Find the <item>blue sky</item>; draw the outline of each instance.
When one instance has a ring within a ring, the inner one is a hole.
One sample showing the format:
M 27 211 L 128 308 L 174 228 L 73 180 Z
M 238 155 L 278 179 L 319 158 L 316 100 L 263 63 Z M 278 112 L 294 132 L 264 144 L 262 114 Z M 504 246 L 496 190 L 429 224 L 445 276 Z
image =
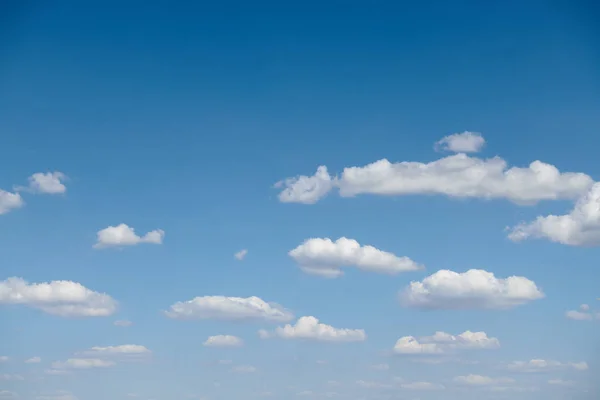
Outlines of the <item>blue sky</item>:
M 231 2 L 170 5 L 166 2 L 33 2 L 3 7 L 0 55 L 0 118 L 2 173 L 0 177 L 0 319 L 0 398 L 33 400 L 172 399 L 298 398 L 381 399 L 595 399 L 599 389 L 592 379 L 598 366 L 600 224 L 597 150 L 600 146 L 598 100 L 599 33 L 592 20 L 599 10 L 589 2 L 534 1 L 493 4 L 472 1 L 388 2 Z M 344 271 L 340 277 L 324 277 L 322 271 Z M 462 332 L 485 332 L 478 341 Z M 321 165 L 328 173 L 312 177 Z

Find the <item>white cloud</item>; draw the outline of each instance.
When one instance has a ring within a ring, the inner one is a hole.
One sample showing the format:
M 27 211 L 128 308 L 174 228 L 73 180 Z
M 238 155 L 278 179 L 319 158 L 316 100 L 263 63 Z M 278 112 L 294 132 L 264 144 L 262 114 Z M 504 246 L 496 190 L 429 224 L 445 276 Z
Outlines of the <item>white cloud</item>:
M 118 320 L 113 322 L 113 325 L 121 327 L 128 327 L 134 324 L 131 321 L 127 320 Z
M 555 215 L 541 216 L 532 222 L 522 223 L 512 228 L 508 236 L 512 241 L 521 241 L 532 238 L 541 238 L 566 245 L 575 246 L 600 246 L 600 182 L 594 184 L 587 194 L 583 195 L 576 203 L 572 211 L 568 214 L 559 216 Z
M 55 171 L 57 172 L 35 173 L 28 178 L 29 186 L 24 188 L 22 187 L 16 188 L 18 189 L 40 194 L 60 194 L 65 193 L 67 189 L 63 182 L 67 179 L 67 176 L 61 172 Z
M 165 313 L 168 317 L 176 319 L 209 319 L 232 320 L 262 320 L 278 322 L 286 322 L 292 320 L 294 316 L 290 311 L 275 303 L 268 303 L 258 297 L 254 296 L 246 298 L 218 296 L 206 296 L 197 298 L 184 302 L 177 302 L 170 307 L 170 310 Z
M 39 363 L 41 362 L 41 358 L 39 357 L 33 357 L 26 360 L 25 359 L 25 363 L 30 363 L 28 364 L 35 363 Z
M 148 355 L 152 353 L 149 349 L 142 345 L 127 344 L 125 345 L 112 346 L 102 347 L 96 346 L 77 354 L 80 354 L 94 357 L 113 356 L 122 356 L 126 355 L 131 356 Z
M 70 281 L 53 281 L 46 283 L 31 284 L 21 278 L 13 277 L 0 282 L 0 304 L 17 304 L 24 305 L 41 310 L 47 313 L 64 317 L 99 317 L 108 316 L 114 313 L 117 307 L 117 302 L 107 294 L 95 292 L 78 283 Z
M 511 363 L 506 367 L 510 370 L 517 372 L 536 372 L 549 371 L 561 369 L 574 369 L 580 371 L 588 370 L 588 364 L 585 362 L 570 362 L 564 363 L 552 360 L 533 359 L 529 361 L 516 361 Z
M 287 324 L 283 327 L 278 327 L 273 333 L 269 333 L 263 330 L 259 331 L 259 335 L 263 338 L 267 338 L 271 336 L 275 336 L 286 339 L 303 339 L 319 341 L 334 342 L 353 342 L 366 340 L 366 335 L 363 329 L 353 329 L 335 328 L 327 324 L 320 323 L 318 319 L 312 316 L 305 316 L 298 319 L 295 325 Z
M 421 281 L 413 281 L 400 295 L 401 303 L 405 306 L 426 309 L 503 309 L 515 307 L 544 297 L 544 295 L 534 282 L 524 277 L 512 276 L 505 279 L 496 278 L 493 273 L 484 270 L 472 269 L 462 273 L 446 270 L 441 270 L 427 277 Z
M 462 133 L 457 133 L 446 136 L 437 142 L 435 144 L 434 149 L 438 151 L 448 151 L 456 153 L 464 153 L 479 152 L 485 144 L 485 140 L 481 134 L 476 132 L 466 131 Z
M 242 260 L 245 258 L 248 252 L 248 250 L 247 249 L 243 249 L 238 252 L 234 254 L 234 258 L 241 261 Z
M 24 377 L 20 375 L 16 374 L 0 374 L 0 381 L 20 381 L 24 380 Z
M 394 347 L 394 352 L 398 354 L 439 354 L 446 353 L 453 350 L 468 349 L 493 349 L 501 347 L 498 339 L 494 337 L 490 337 L 484 332 L 476 332 L 466 331 L 456 336 L 444 332 L 438 331 L 434 335 L 417 338 L 410 336 L 399 338 Z
M 110 367 L 115 365 L 115 362 L 106 360 L 99 359 L 85 358 L 71 358 L 63 362 L 56 362 L 52 363 L 52 368 L 57 370 L 66 369 L 82 369 L 101 368 L 105 368 Z
M 47 369 L 43 372 L 48 375 L 66 375 L 70 373 L 69 371 L 60 369 Z
M 389 383 L 388 383 L 373 381 L 358 380 L 356 383 L 359 386 L 363 388 L 370 389 L 389 389 L 393 387 L 393 385 Z
M 511 378 L 502 377 L 494 378 L 486 376 L 470 374 L 465 376 L 458 376 L 453 379 L 453 382 L 464 385 L 475 386 L 483 386 L 496 385 L 511 384 L 515 382 L 515 380 Z
M 301 176 L 280 181 L 276 186 L 285 188 L 279 195 L 280 201 L 313 204 L 335 187 L 342 197 L 351 197 L 362 194 L 369 194 L 389 196 L 422 195 L 443 195 L 456 198 L 506 199 L 514 203 L 524 205 L 534 204 L 542 200 L 575 199 L 589 189 L 594 182 L 588 175 L 581 173 L 561 172 L 553 165 L 535 161 L 525 168 L 514 167 L 508 168 L 507 162 L 501 158 L 480 159 L 460 153 L 427 163 L 415 162 L 404 162 L 392 163 L 385 158 L 362 167 L 346 167 L 340 177 L 333 177 L 329 175 L 325 166 L 320 166 L 313 177 Z
M 276 183 L 274 187 L 278 188 L 285 187 L 278 197 L 281 202 L 286 203 L 293 203 L 314 204 L 326 195 L 333 187 L 334 182 L 332 178 L 329 174 L 326 166 L 319 166 L 314 176 L 299 176 L 285 179 Z
M 214 336 L 210 336 L 203 344 L 204 346 L 211 347 L 238 347 L 243 345 L 243 340 L 238 337 L 230 335 L 218 335 Z
M 383 251 L 369 245 L 361 245 L 355 240 L 342 237 L 334 241 L 328 238 L 315 238 L 307 239 L 300 245 L 288 253 L 299 265 L 304 272 L 329 277 L 337 277 L 343 274 L 342 268 L 351 266 L 366 271 L 391 274 L 422 269 L 423 267 L 407 257 L 399 257 L 389 252 Z
M 257 368 L 253 366 L 249 365 L 241 365 L 233 368 L 232 367 L 232 372 L 243 373 L 252 373 L 257 372 Z
M 592 320 L 594 319 L 594 315 L 592 313 L 579 311 L 575 310 L 570 310 L 565 313 L 565 315 L 568 319 L 575 320 L 583 321 L 584 320 Z
M 5 191 L 0 188 L 0 215 L 5 214 L 15 209 L 22 207 L 25 203 L 19 193 L 13 193 Z
M 5 362 L 9 360 L 9 357 L 7 356 L 0 356 L 0 363 Z M 1 289 L 1 285 L 0 287 Z
M 97 232 L 97 243 L 92 247 L 99 249 L 110 247 L 114 247 L 131 246 L 143 243 L 156 244 L 162 244 L 165 233 L 164 231 L 159 229 L 151 231 L 142 236 L 138 236 L 133 228 L 123 223 L 116 226 L 110 226 Z

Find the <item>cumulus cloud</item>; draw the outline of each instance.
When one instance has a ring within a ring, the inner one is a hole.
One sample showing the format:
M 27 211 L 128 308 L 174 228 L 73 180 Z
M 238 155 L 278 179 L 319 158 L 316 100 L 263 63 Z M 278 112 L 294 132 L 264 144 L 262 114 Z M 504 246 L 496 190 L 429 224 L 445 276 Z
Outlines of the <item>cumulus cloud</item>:
M 238 347 L 243 345 L 243 340 L 238 337 L 230 335 L 218 335 L 214 336 L 210 336 L 202 345 L 209 347 Z
M 248 250 L 247 249 L 243 249 L 238 252 L 234 254 L 234 258 L 240 261 L 244 259 L 246 256 L 248 252 Z
M 559 361 L 538 359 L 533 359 L 529 361 L 514 361 L 507 366 L 507 369 L 517 372 L 537 372 L 550 371 L 564 369 L 572 369 L 580 371 L 588 370 L 588 364 L 585 362 L 568 362 L 564 363 Z
M 56 362 L 52 363 L 52 368 L 57 370 L 66 369 L 84 369 L 101 368 L 105 368 L 110 367 L 115 365 L 114 361 L 105 360 L 101 359 L 83 358 L 71 358 L 63 362 Z
M 406 307 L 411 307 L 425 309 L 505 309 L 510 308 L 543 298 L 544 295 L 534 282 L 524 277 L 512 276 L 505 279 L 496 278 L 493 273 L 484 270 L 472 269 L 462 273 L 446 270 L 441 270 L 427 277 L 421 281 L 414 281 L 404 290 L 400 294 L 401 303 Z
M 54 171 L 56 172 L 35 173 L 28 178 L 29 184 L 27 187 L 18 187 L 17 190 L 21 190 L 39 194 L 60 194 L 65 193 L 67 189 L 63 182 L 67 180 L 67 176 L 62 172 Z
M 31 364 L 32 363 L 39 363 L 41 362 L 41 358 L 39 357 L 33 357 L 26 360 L 25 359 L 25 363 Z
M 43 283 L 31 284 L 21 278 L 13 277 L 0 282 L 0 304 L 23 305 L 38 309 L 50 314 L 65 317 L 102 317 L 111 315 L 117 310 L 117 302 L 107 294 L 95 292 L 78 283 L 70 281 L 54 281 Z
M 172 305 L 169 310 L 165 313 L 168 317 L 176 319 L 208 319 L 231 320 L 261 320 L 277 322 L 286 322 L 292 320 L 294 317 L 290 311 L 275 303 L 268 303 L 258 297 L 254 296 L 246 298 L 218 296 L 206 296 L 202 297 L 197 297 L 191 300 L 183 302 L 178 302 Z
M 569 214 L 563 215 L 555 215 L 541 216 L 531 222 L 522 223 L 510 229 L 509 239 L 517 242 L 529 239 L 546 239 L 553 242 L 571 246 L 600 246 L 600 182 L 594 184 L 589 191 L 578 200 Z
M 259 331 L 259 337 L 264 338 L 275 336 L 286 339 L 300 339 L 331 342 L 353 342 L 366 340 L 366 334 L 364 330 L 360 329 L 354 329 L 336 328 L 332 326 L 320 323 L 318 319 L 312 316 L 305 316 L 298 319 L 295 325 L 287 324 L 283 327 L 279 327 L 272 333 L 263 330 Z
M 511 384 L 515 382 L 515 380 L 511 378 L 502 377 L 494 378 L 486 376 L 470 374 L 465 376 L 458 376 L 453 378 L 453 382 L 463 385 L 476 386 L 483 386 L 496 385 Z
M 456 153 L 466 153 L 479 152 L 485 144 L 485 140 L 481 134 L 476 132 L 466 131 L 462 133 L 457 133 L 446 136 L 434 144 L 434 149 L 438 151 L 448 151 Z
M 534 161 L 527 167 L 509 167 L 506 161 L 499 157 L 481 159 L 460 153 L 427 163 L 406 161 L 393 163 L 385 158 L 364 166 L 344 168 L 340 176 L 330 176 L 325 166 L 320 166 L 314 176 L 301 176 L 280 181 L 276 186 L 284 188 L 279 197 L 280 201 L 313 204 L 323 197 L 334 188 L 338 189 L 340 196 L 351 197 L 362 194 L 390 196 L 423 195 L 441 195 L 457 198 L 507 199 L 515 204 L 528 205 L 544 200 L 575 199 L 587 191 L 593 183 L 593 179 L 584 173 L 561 172 L 555 166 L 539 161 Z
M 126 345 L 108 346 L 104 347 L 96 346 L 89 349 L 78 354 L 99 358 L 97 357 L 123 356 L 134 356 L 147 355 L 151 354 L 151 351 L 143 345 L 127 344 Z
M 0 189 L 0 215 L 5 214 L 16 209 L 21 207 L 24 205 L 24 201 L 19 193 L 13 193 Z
M 110 226 L 97 232 L 97 241 L 93 247 L 97 249 L 112 247 L 116 247 L 131 246 L 143 243 L 156 244 L 162 244 L 165 233 L 164 231 L 159 229 L 151 231 L 142 236 L 138 236 L 133 228 L 123 223 L 116 226 Z
M 484 332 L 476 332 L 466 331 L 456 336 L 444 332 L 438 331 L 434 335 L 417 338 L 410 336 L 399 338 L 394 347 L 395 354 L 409 354 L 414 355 L 423 354 L 432 355 L 446 353 L 454 350 L 465 349 L 493 349 L 501 347 L 498 339 L 494 337 L 490 337 Z
M 581 304 L 578 310 L 570 310 L 565 313 L 566 318 L 573 320 L 584 321 L 590 321 L 596 319 L 600 319 L 600 313 L 591 313 L 589 305 L 585 304 Z
M 328 238 L 314 238 L 308 239 L 288 253 L 298 264 L 304 272 L 331 278 L 342 276 L 342 267 L 355 267 L 361 270 L 379 273 L 391 274 L 422 269 L 423 267 L 407 257 L 400 257 L 389 252 L 383 251 L 369 245 L 361 245 L 355 240 L 342 237 L 334 241 Z
M 278 196 L 279 200 L 284 203 L 293 203 L 314 204 L 322 198 L 327 195 L 329 191 L 333 188 L 333 179 L 329 174 L 326 166 L 318 166 L 316 173 L 312 176 L 306 176 L 302 175 L 291 178 L 287 178 L 274 184 L 276 188 L 285 188 Z
M 113 322 L 113 325 L 121 327 L 128 327 L 134 324 L 131 321 L 127 320 L 118 320 Z

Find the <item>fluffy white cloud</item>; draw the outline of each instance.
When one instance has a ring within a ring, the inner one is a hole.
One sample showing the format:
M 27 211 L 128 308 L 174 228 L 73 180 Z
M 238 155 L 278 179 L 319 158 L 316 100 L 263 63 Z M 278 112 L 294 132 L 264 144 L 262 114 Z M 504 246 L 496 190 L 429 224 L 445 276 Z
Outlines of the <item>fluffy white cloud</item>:
M 521 241 L 532 238 L 541 238 L 566 245 L 575 246 L 600 246 L 600 182 L 594 184 L 587 194 L 583 195 L 576 203 L 572 211 L 568 214 L 559 216 L 555 215 L 541 216 L 532 222 L 522 223 L 512 228 L 508 236 L 512 241 Z
M 281 202 L 286 203 L 293 203 L 314 204 L 322 198 L 327 195 L 334 185 L 334 180 L 329 174 L 326 166 L 318 166 L 316 173 L 312 176 L 306 176 L 302 175 L 277 182 L 274 187 L 278 188 L 285 187 L 278 197 Z
M 70 281 L 53 281 L 46 283 L 31 284 L 21 278 L 13 277 L 0 282 L 0 304 L 17 304 L 24 305 L 38 309 L 50 314 L 66 317 L 99 317 L 108 316 L 114 313 L 117 307 L 117 302 L 107 294 L 95 292 L 78 283 Z
M 292 320 L 294 317 L 290 311 L 275 303 L 268 303 L 258 297 L 254 296 L 246 298 L 218 296 L 205 296 L 203 297 L 197 297 L 188 301 L 175 303 L 165 313 L 168 317 L 176 319 L 209 319 L 232 320 L 262 320 L 280 322 L 286 322 Z
M 120 356 L 127 355 L 131 356 L 148 355 L 152 353 L 146 346 L 130 344 L 113 346 L 102 347 L 96 346 L 77 354 L 80 354 L 94 357 L 115 356 Z
M 245 258 L 248 252 L 248 250 L 247 249 L 243 249 L 238 252 L 234 254 L 234 258 L 241 261 L 242 260 Z
M 30 363 L 28 364 L 35 363 L 39 363 L 41 362 L 41 358 L 39 357 L 33 357 L 26 360 L 25 359 L 25 363 Z
M 394 352 L 398 354 L 440 354 L 459 349 L 493 349 L 501 347 L 498 339 L 494 337 L 490 337 L 484 332 L 476 332 L 466 331 L 456 336 L 444 332 L 438 331 L 434 335 L 417 338 L 410 336 L 399 338 L 394 347 Z
M 92 247 L 99 249 L 111 247 L 133 246 L 141 243 L 158 244 L 162 244 L 165 233 L 164 231 L 159 229 L 151 231 L 142 236 L 138 236 L 133 228 L 123 223 L 116 226 L 110 226 L 97 232 L 97 243 Z
M 210 336 L 202 345 L 209 347 L 238 347 L 243 345 L 243 340 L 238 337 L 230 335 L 218 335 L 214 336 Z
M 441 270 L 420 281 L 411 282 L 409 286 L 400 293 L 400 299 L 403 306 L 427 309 L 502 309 L 515 307 L 544 297 L 544 295 L 534 282 L 524 277 L 512 276 L 505 279 L 496 278 L 493 273 L 484 270 L 472 269 L 462 273 L 446 270 Z
M 115 362 L 113 361 L 99 359 L 85 358 L 71 358 L 63 362 L 56 362 L 52 363 L 52 368 L 57 370 L 66 369 L 82 369 L 101 368 L 105 368 L 110 367 L 115 365 Z
M 0 374 L 0 381 L 20 381 L 24 380 L 24 377 L 22 375 L 14 374 Z
M 511 363 L 506 367 L 510 370 L 518 372 L 538 372 L 555 370 L 560 369 L 574 369 L 580 371 L 588 370 L 588 364 L 585 362 L 568 362 L 564 363 L 552 360 L 533 359 L 529 361 L 516 361 Z
M 5 214 L 15 209 L 22 207 L 25 203 L 19 193 L 13 193 L 5 191 L 0 188 L 0 215 Z
M 583 321 L 590 321 L 596 319 L 600 319 L 600 313 L 594 313 L 590 312 L 590 308 L 588 304 L 583 304 L 579 306 L 579 310 L 571 310 L 566 312 L 565 315 L 568 319 Z
M 427 163 L 405 161 L 396 163 L 383 159 L 361 167 L 346 167 L 339 178 L 330 176 L 325 166 L 320 166 L 314 176 L 301 176 L 280 181 L 276 186 L 285 188 L 279 195 L 280 201 L 313 204 L 335 187 L 342 197 L 351 197 L 362 194 L 370 194 L 392 196 L 417 195 L 442 195 L 458 198 L 506 199 L 514 203 L 523 205 L 534 204 L 542 200 L 575 199 L 587 191 L 593 183 L 592 178 L 582 173 L 560 172 L 555 166 L 535 160 L 526 168 L 514 167 L 508 168 L 507 162 L 501 158 L 481 159 L 460 153 Z
M 351 266 L 366 271 L 391 274 L 422 269 L 423 267 L 407 257 L 399 257 L 389 252 L 383 251 L 369 245 L 361 245 L 355 240 L 342 237 L 334 241 L 328 238 L 315 238 L 307 239 L 300 245 L 288 253 L 298 264 L 304 272 L 329 277 L 337 277 L 343 274 L 341 268 Z
M 484 386 L 495 385 L 510 384 L 515 382 L 515 380 L 511 378 L 502 377 L 494 378 L 486 376 L 470 374 L 465 376 L 458 376 L 453 378 L 453 382 L 464 385 L 477 386 Z
M 312 316 L 305 316 L 298 319 L 295 325 L 287 324 L 285 326 L 276 328 L 273 333 L 268 332 L 263 330 L 259 331 L 259 336 L 263 338 L 274 336 L 286 339 L 301 339 L 332 342 L 353 342 L 366 340 L 366 334 L 364 330 L 360 329 L 354 329 L 336 328 L 332 326 L 320 323 L 318 319 Z
M 128 327 L 134 324 L 131 321 L 127 320 L 118 320 L 113 322 L 113 325 L 121 327 Z
M 61 172 L 55 171 L 57 172 L 35 173 L 28 178 L 29 184 L 28 188 L 20 188 L 34 193 L 47 194 L 60 194 L 65 193 L 67 189 L 63 182 L 67 179 L 66 175 Z
M 485 144 L 485 140 L 481 134 L 476 132 L 466 131 L 462 133 L 457 133 L 446 136 L 434 144 L 434 148 L 438 151 L 448 151 L 458 153 L 462 153 L 479 152 Z

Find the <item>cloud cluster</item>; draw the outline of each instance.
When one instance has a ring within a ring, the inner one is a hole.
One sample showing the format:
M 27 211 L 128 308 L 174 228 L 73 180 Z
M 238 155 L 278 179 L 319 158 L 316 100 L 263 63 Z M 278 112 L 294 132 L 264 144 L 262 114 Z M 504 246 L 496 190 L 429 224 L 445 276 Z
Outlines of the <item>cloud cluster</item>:
M 396 274 L 402 272 L 419 270 L 424 267 L 407 257 L 400 257 L 369 245 L 361 245 L 355 240 L 342 237 L 334 241 L 328 238 L 314 238 L 308 239 L 288 253 L 296 262 L 302 270 L 307 273 L 333 278 L 341 276 L 343 267 L 354 267 L 364 271 L 388 274 Z
M 542 238 L 554 242 L 572 246 L 600 246 L 600 183 L 595 183 L 588 192 L 579 199 L 570 213 L 565 215 L 555 215 L 541 216 L 531 222 L 519 224 L 511 229 L 508 238 L 517 242 L 532 238 Z
M 300 339 L 331 342 L 354 342 L 366 340 L 366 334 L 364 330 L 358 329 L 336 328 L 326 324 L 320 323 L 318 319 L 312 316 L 305 316 L 298 319 L 295 325 L 287 324 L 285 326 L 276 328 L 274 332 L 270 332 L 263 330 L 258 331 L 261 338 L 267 338 L 275 336 L 285 339 Z
M 485 159 L 468 156 L 465 152 L 479 151 L 485 142 L 482 136 L 471 133 L 464 133 L 442 139 L 436 146 L 446 150 L 462 152 L 427 163 L 408 161 L 393 163 L 384 158 L 367 165 L 344 168 L 340 176 L 331 176 L 326 166 L 319 166 L 314 176 L 300 176 L 284 179 L 274 186 L 284 189 L 279 194 L 280 202 L 293 203 L 314 204 L 329 193 L 332 189 L 337 188 L 341 197 L 351 197 L 362 194 L 368 194 L 389 196 L 422 195 L 442 195 L 458 198 L 506 199 L 517 204 L 534 204 L 542 200 L 576 199 L 590 188 L 593 183 L 592 177 L 582 173 L 561 172 L 555 166 L 539 161 L 534 161 L 527 167 L 508 167 L 508 163 L 500 157 Z
M 269 303 L 256 296 L 246 298 L 218 296 L 202 296 L 183 302 L 178 302 L 172 305 L 169 310 L 165 312 L 166 316 L 175 319 L 206 319 L 229 320 L 261 320 L 277 322 L 286 322 L 292 320 L 294 317 L 290 311 L 275 303 Z
M 498 339 L 494 337 L 490 337 L 484 332 L 476 332 L 466 331 L 458 335 L 453 335 L 439 331 L 434 334 L 435 335 L 416 338 L 413 336 L 405 336 L 397 340 L 393 350 L 396 354 L 411 355 L 431 355 L 442 354 L 461 349 L 493 349 L 501 347 Z
M 493 273 L 478 269 L 472 269 L 462 273 L 446 270 L 441 270 L 420 281 L 411 282 L 409 286 L 400 293 L 400 301 L 404 306 L 425 309 L 506 309 L 521 305 L 544 297 L 543 293 L 534 282 L 524 277 L 512 276 L 504 279 L 495 277 Z
M 97 241 L 93 247 L 97 249 L 101 249 L 111 247 L 118 247 L 131 246 L 143 243 L 154 244 L 162 244 L 165 235 L 164 231 L 159 229 L 151 231 L 142 236 L 138 236 L 133 228 L 123 223 L 116 226 L 110 226 L 97 232 Z
M 27 192 L 37 194 L 60 194 L 66 192 L 66 187 L 63 182 L 67 178 L 66 175 L 57 171 L 55 172 L 39 173 L 35 173 L 27 179 L 29 180 L 29 186 L 15 186 L 12 192 L 7 191 L 0 189 L 0 215 L 4 214 L 22 207 L 25 203 L 20 193 L 18 192 Z
M 117 302 L 107 294 L 96 292 L 85 287 L 79 283 L 70 281 L 55 281 L 32 284 L 20 278 L 12 277 L 0 282 L 0 304 L 23 305 L 38 309 L 50 314 L 65 317 L 102 317 L 111 315 L 117 310 Z

